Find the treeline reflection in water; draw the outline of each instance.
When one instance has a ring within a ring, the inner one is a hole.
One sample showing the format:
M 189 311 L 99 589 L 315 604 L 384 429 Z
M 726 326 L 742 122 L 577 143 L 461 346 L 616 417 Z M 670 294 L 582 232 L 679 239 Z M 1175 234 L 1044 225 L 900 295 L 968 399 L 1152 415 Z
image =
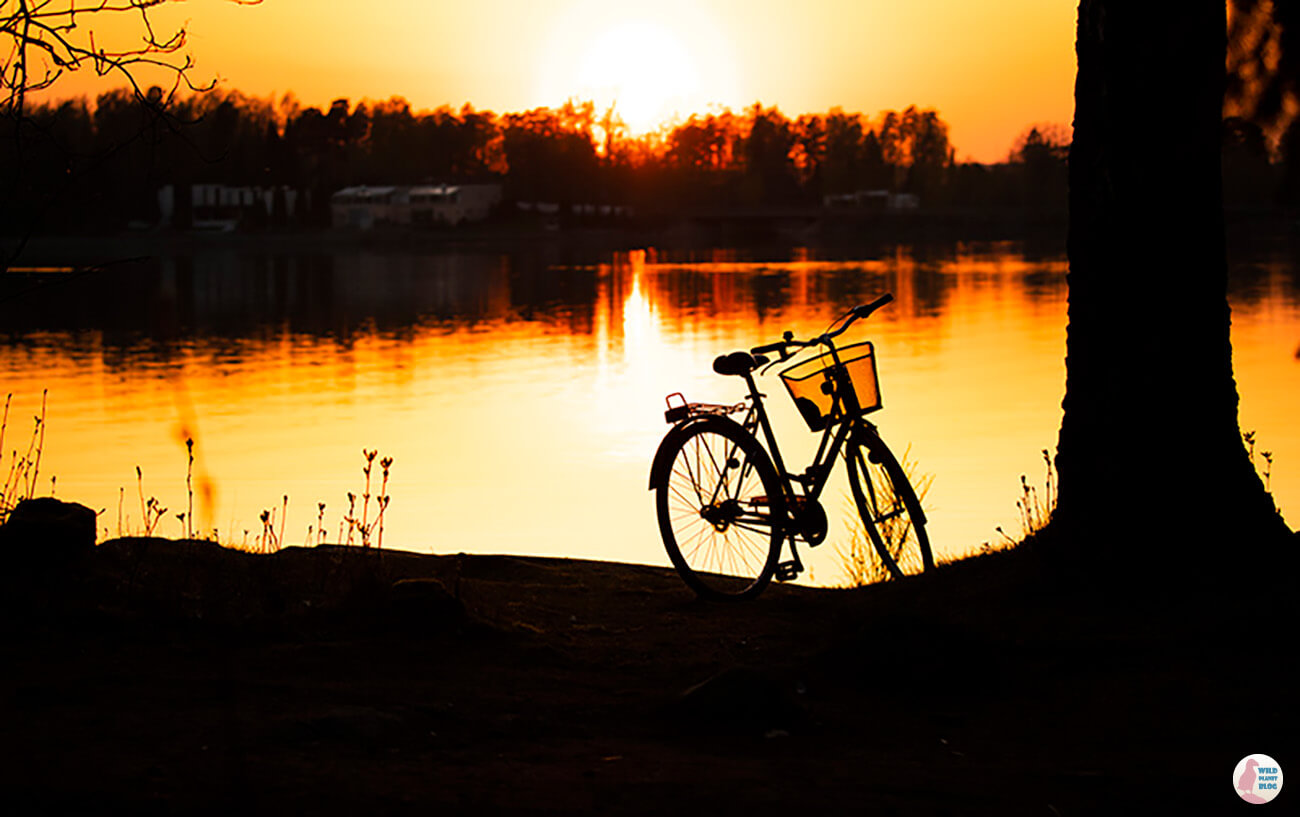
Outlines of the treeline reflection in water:
M 885 437 L 935 477 L 930 499 L 937 551 L 952 556 L 998 539 L 996 525 L 1014 533 L 1020 474 L 1042 481 L 1041 449 L 1053 447 L 1064 383 L 1066 264 L 1060 255 L 1034 256 L 1018 245 L 957 246 L 834 253 L 813 250 L 658 252 L 647 250 L 598 256 L 549 248 L 530 253 L 302 252 L 276 255 L 224 250 L 157 258 L 44 281 L 6 282 L 0 369 L 17 405 L 51 389 L 45 473 L 58 476 L 58 494 L 102 508 L 101 533 L 116 535 L 122 490 L 135 491 L 135 465 L 146 475 L 145 490 L 173 508 L 184 505 L 184 436 L 194 436 L 216 496 L 200 526 L 238 544 L 262 511 L 291 496 L 286 539 L 302 543 L 322 501 L 335 520 L 359 485 L 361 447 L 395 457 L 385 542 L 415 550 L 517 552 L 664 563 L 645 482 L 649 460 L 663 431 L 662 399 L 679 390 L 692 399 L 737 400 L 739 387 L 709 371 L 714 355 L 772 340 L 786 329 L 813 335 L 844 310 L 891 290 L 898 300 L 861 333 L 877 343 L 886 409 L 878 415 Z M 1288 420 L 1297 391 L 1297 270 L 1286 253 L 1262 253 L 1233 267 L 1234 339 L 1244 421 L 1274 453 L 1273 489 L 1287 509 L 1300 453 Z M 780 435 L 798 462 L 809 440 L 773 377 L 768 383 Z M 840 577 L 831 544 L 814 556 L 813 581 L 834 584 Z M 843 515 L 832 482 L 827 504 L 833 519 Z M 140 525 L 127 508 L 122 525 Z
M 231 251 L 131 260 L 29 279 L 14 275 L 5 291 L 6 332 L 11 343 L 34 331 L 103 331 L 106 344 L 183 340 L 207 336 L 242 338 L 280 331 L 340 340 L 369 332 L 404 333 L 428 326 L 472 327 L 498 321 L 541 321 L 565 326 L 575 333 L 594 333 L 603 290 L 614 296 L 620 291 L 616 273 L 649 268 L 657 273 L 656 303 L 670 314 L 712 310 L 720 314 L 751 313 L 758 319 L 813 300 L 834 303 L 866 298 L 900 275 L 909 275 L 918 313 L 941 311 L 953 280 L 937 273 L 962 262 L 964 270 L 1000 273 L 1022 269 L 1029 294 L 1059 285 L 1060 259 L 956 261 L 950 251 L 924 255 L 901 251 L 873 260 L 827 257 L 796 249 L 757 261 L 754 253 L 731 250 L 661 253 L 652 250 L 620 253 L 595 261 L 553 250 L 536 254 L 419 254 L 396 252 L 309 253 L 270 255 Z

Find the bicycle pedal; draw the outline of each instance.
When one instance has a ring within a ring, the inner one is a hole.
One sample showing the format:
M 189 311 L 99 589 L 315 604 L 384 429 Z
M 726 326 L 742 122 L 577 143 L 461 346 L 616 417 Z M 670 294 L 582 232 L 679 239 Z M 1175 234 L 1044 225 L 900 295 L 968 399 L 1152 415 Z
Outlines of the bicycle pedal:
M 790 560 L 778 564 L 775 573 L 775 578 L 779 581 L 785 582 L 795 579 L 804 567 L 798 561 Z

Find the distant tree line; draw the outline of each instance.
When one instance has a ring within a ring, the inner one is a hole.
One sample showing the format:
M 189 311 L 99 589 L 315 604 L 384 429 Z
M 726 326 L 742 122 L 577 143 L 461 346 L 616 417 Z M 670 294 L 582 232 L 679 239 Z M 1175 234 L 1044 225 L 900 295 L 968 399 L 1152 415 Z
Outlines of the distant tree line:
M 743 110 L 698 114 L 654 135 L 633 137 L 613 115 L 585 102 L 499 115 L 467 106 L 416 112 L 400 97 L 380 102 L 337 100 L 327 108 L 303 107 L 291 94 L 276 102 L 222 90 L 191 96 L 166 106 L 143 104 L 126 90 L 100 95 L 92 107 L 84 98 L 29 107 L 23 120 L 0 120 L 0 164 L 14 169 L 0 211 L 8 230 L 119 229 L 131 221 L 155 223 L 159 216 L 157 190 L 163 185 L 209 183 L 309 191 L 311 204 L 295 216 L 302 226 L 328 224 L 328 195 L 345 186 L 500 180 L 507 200 L 631 205 L 640 213 L 671 213 L 706 209 L 819 206 L 829 197 L 869 190 L 914 194 L 925 209 L 994 208 L 1063 216 L 1066 205 L 1068 135 L 1062 127 L 1029 127 L 1011 148 L 1004 163 L 957 162 L 946 124 L 936 111 L 911 107 L 870 117 L 838 109 L 790 118 L 777 109 L 756 104 Z M 1230 204 L 1273 204 L 1283 168 L 1272 161 L 1260 128 L 1238 118 L 1224 125 Z

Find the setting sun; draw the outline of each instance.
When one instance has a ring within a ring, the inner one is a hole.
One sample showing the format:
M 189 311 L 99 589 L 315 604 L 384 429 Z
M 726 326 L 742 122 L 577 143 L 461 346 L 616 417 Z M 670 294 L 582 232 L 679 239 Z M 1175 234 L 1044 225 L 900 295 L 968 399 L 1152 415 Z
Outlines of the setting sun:
M 617 25 L 596 36 L 589 45 L 579 69 L 577 97 L 594 101 L 599 109 L 612 108 L 634 134 L 645 133 L 656 129 L 660 123 L 702 107 L 707 101 L 699 99 L 699 77 L 695 62 L 682 41 L 664 27 L 652 23 L 633 22 Z
M 665 0 L 654 7 L 633 12 L 616 4 L 576 1 L 557 13 L 538 38 L 532 104 L 554 107 L 569 99 L 592 101 L 601 113 L 611 108 L 634 135 L 652 132 L 664 124 L 718 106 L 740 107 L 748 101 L 741 92 L 733 32 L 706 7 Z

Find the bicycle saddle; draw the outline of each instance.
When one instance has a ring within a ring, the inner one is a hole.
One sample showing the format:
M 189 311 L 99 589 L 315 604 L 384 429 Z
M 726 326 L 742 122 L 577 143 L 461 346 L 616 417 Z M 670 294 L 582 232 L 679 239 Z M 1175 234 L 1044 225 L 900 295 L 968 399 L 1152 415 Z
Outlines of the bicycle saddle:
M 766 356 L 762 355 L 755 356 L 745 351 L 739 351 L 717 357 L 713 363 L 713 370 L 717 373 L 723 375 L 743 375 L 753 371 L 769 362 Z

